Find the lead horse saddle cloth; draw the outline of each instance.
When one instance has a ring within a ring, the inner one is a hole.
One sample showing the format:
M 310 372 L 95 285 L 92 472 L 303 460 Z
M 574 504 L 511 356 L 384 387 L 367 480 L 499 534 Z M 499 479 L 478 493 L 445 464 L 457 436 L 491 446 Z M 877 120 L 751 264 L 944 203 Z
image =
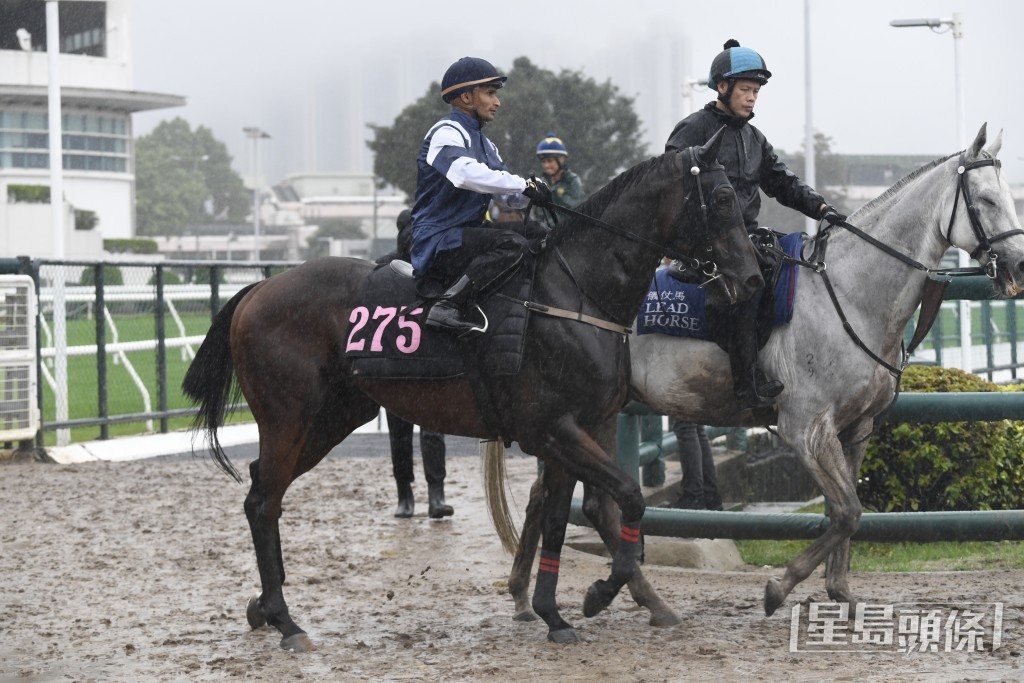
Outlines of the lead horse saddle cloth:
M 510 299 L 529 300 L 532 289 L 535 259 L 528 255 L 523 264 L 491 292 L 487 292 L 467 314 L 473 320 L 486 321 L 486 331 L 458 339 L 454 334 L 425 327 L 426 315 L 432 302 L 424 300 L 412 275 L 412 267 L 404 261 L 395 261 L 377 268 L 368 276 L 350 314 L 344 354 L 353 361 L 353 376 L 380 379 L 436 379 L 457 377 L 466 374 L 468 365 L 471 374 L 484 377 L 518 375 L 529 311 Z M 492 296 L 497 291 L 507 296 Z
M 707 340 L 712 339 L 706 306 L 705 291 L 697 282 L 682 281 L 669 267 L 658 270 L 637 318 L 637 334 L 665 334 Z M 766 285 L 759 313 L 759 337 L 762 344 L 767 340 L 769 329 L 790 322 L 792 315 L 799 270 L 791 260 L 781 258 L 772 248 L 780 249 L 791 257 L 800 258 L 804 233 L 790 233 L 779 238 L 773 231 L 760 230 L 752 236 Z

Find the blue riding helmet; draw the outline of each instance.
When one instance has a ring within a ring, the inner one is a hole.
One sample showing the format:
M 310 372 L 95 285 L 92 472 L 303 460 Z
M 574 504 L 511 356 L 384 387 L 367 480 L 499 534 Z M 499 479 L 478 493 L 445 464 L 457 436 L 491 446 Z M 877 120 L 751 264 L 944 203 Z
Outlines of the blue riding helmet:
M 494 84 L 499 89 L 508 78 L 499 72 L 494 66 L 484 59 L 471 57 L 463 57 L 452 64 L 445 73 L 441 83 L 441 97 L 445 103 L 449 103 L 461 93 L 484 84 Z
M 548 156 L 557 156 L 568 157 L 568 151 L 566 145 L 553 133 L 549 133 L 538 145 L 536 149 L 536 157 L 541 158 Z
M 759 53 L 747 47 L 741 47 L 737 40 L 731 39 L 724 44 L 724 50 L 715 57 L 712 63 L 707 83 L 708 87 L 716 90 L 718 83 L 726 79 L 733 80 L 737 79 L 752 80 L 764 85 L 772 75 Z

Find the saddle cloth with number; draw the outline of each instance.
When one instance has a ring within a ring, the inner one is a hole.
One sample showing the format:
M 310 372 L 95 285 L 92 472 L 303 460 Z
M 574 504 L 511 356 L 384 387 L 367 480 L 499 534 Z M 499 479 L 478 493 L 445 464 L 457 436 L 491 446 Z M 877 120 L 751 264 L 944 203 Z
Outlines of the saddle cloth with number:
M 411 275 L 411 267 L 399 260 L 371 271 L 350 315 L 344 355 L 353 361 L 353 376 L 380 379 L 432 379 L 451 378 L 466 374 L 468 364 L 473 375 L 487 376 L 516 375 L 519 371 L 529 310 L 505 297 L 490 296 L 478 302 L 483 314 L 475 309 L 467 315 L 473 320 L 487 321 L 486 332 L 470 334 L 461 341 L 453 334 L 425 327 L 425 322 L 430 303 L 424 302 Z M 522 301 L 528 299 L 532 288 L 533 258 L 530 263 L 518 269 L 497 291 Z
M 667 268 L 657 270 L 650 289 L 637 317 L 637 334 L 663 334 L 707 340 L 712 339 L 705 304 L 705 291 L 698 284 L 683 282 L 672 276 Z M 770 320 L 772 326 L 782 325 L 791 321 L 799 269 L 789 260 L 782 262 L 781 268 L 763 268 L 769 294 L 762 298 L 762 308 L 771 307 L 771 311 L 765 311 L 758 320 Z M 779 238 L 779 245 L 785 253 L 800 259 L 803 233 L 790 233 Z

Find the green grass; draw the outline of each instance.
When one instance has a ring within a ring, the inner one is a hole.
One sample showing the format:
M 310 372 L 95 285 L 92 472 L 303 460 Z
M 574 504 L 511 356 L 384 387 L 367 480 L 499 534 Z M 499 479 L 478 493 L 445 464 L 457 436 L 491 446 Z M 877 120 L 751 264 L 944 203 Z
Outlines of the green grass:
M 854 541 L 851 546 L 851 567 L 852 571 L 875 572 L 961 571 L 988 569 L 1024 569 L 1024 544 L 1014 541 L 981 542 L 889 543 Z M 739 540 L 736 544 L 745 565 L 782 567 L 811 544 L 810 540 L 791 541 Z M 796 512 L 823 514 L 823 505 L 811 505 Z
M 70 419 L 97 417 L 99 412 L 97 363 L 94 355 L 68 358 L 68 410 Z M 116 354 L 107 353 L 108 414 L 112 416 L 145 412 L 145 406 L 142 396 L 125 365 L 116 358 Z M 187 356 L 183 360 L 181 348 L 168 348 L 166 354 L 167 409 L 187 408 L 191 405 L 179 388 L 191 361 Z M 113 316 L 120 342 L 155 339 L 156 320 L 152 313 L 143 312 Z M 160 409 L 157 388 L 157 358 L 155 350 L 127 352 L 127 357 L 149 393 L 152 411 Z M 83 318 L 72 318 L 67 321 L 68 346 L 91 345 L 96 343 L 95 321 Z M 205 335 L 210 323 L 209 312 L 180 313 L 186 336 Z M 111 436 L 119 436 L 146 433 L 146 423 L 142 421 L 109 425 Z M 55 422 L 56 401 L 49 384 L 43 381 L 43 422 Z M 99 438 L 100 426 L 73 428 L 71 435 L 73 443 Z M 171 316 L 165 318 L 165 331 L 168 338 L 181 335 Z M 190 426 L 191 418 L 174 418 L 169 421 L 170 430 Z M 232 415 L 229 422 L 252 420 L 251 414 Z M 55 443 L 55 432 L 48 430 L 43 434 L 46 444 Z M 106 335 L 108 344 L 115 340 L 109 326 Z M 158 420 L 153 427 L 159 429 Z

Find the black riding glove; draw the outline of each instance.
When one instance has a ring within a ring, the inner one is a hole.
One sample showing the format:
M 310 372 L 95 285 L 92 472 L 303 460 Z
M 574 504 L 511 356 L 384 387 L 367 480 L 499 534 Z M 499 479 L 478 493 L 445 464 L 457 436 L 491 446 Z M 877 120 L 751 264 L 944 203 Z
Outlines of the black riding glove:
M 534 202 L 540 204 L 550 204 L 552 200 L 552 193 L 546 184 L 541 180 L 535 177 L 531 177 L 527 181 L 526 187 L 522 194 Z
M 840 213 L 832 205 L 826 205 L 821 215 L 820 220 L 828 223 L 831 225 L 846 221 L 848 217 L 847 215 Z

